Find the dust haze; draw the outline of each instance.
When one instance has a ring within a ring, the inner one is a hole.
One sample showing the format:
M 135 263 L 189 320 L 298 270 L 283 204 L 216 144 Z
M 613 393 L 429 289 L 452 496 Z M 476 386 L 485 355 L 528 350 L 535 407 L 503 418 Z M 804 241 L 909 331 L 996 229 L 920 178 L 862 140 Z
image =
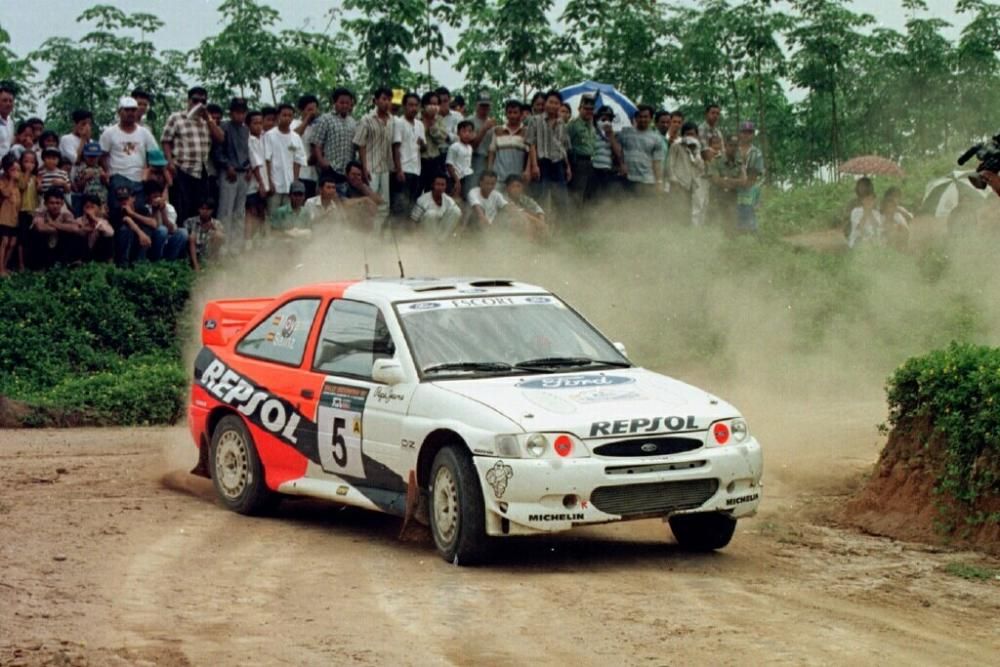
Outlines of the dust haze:
M 399 251 L 407 276 L 478 276 L 508 278 L 541 285 L 565 298 L 613 340 L 624 342 L 633 362 L 694 384 L 731 401 L 742 411 L 765 448 L 767 481 L 791 486 L 835 484 L 874 461 L 883 443 L 876 426 L 885 419 L 884 382 L 901 361 L 956 339 L 995 344 L 1000 318 L 1000 291 L 989 243 L 977 238 L 945 239 L 934 220 L 917 220 L 909 253 L 878 249 L 837 255 L 747 237 L 727 238 L 717 227 L 689 228 L 662 222 L 663 213 L 618 204 L 594 210 L 589 223 L 539 243 L 493 228 L 444 243 L 408 231 L 397 234 Z M 398 276 L 396 253 L 391 237 L 380 240 L 358 234 L 318 236 L 296 246 L 270 242 L 203 275 L 193 301 L 188 361 L 198 349 L 199 315 L 210 299 L 273 295 L 308 282 L 363 278 L 366 260 L 372 276 Z

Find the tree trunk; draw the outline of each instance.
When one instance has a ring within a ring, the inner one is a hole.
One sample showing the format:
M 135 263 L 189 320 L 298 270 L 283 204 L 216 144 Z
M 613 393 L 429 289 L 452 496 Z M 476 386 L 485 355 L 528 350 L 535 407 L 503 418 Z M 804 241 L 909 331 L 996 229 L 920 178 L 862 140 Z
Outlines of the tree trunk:
M 277 104 L 274 86 L 273 77 L 272 75 L 268 75 L 268 83 L 270 92 L 272 99 L 272 104 L 275 105 Z
M 758 107 L 758 120 L 760 127 L 760 139 L 762 155 L 764 159 L 765 169 L 765 180 L 770 180 L 772 171 L 769 167 L 769 149 L 766 125 L 766 113 L 764 103 L 763 82 L 761 68 L 761 59 L 758 52 L 755 61 Z
M 833 155 L 833 169 L 836 177 L 839 178 L 839 144 L 837 106 L 836 87 L 836 75 L 831 88 L 831 144 Z

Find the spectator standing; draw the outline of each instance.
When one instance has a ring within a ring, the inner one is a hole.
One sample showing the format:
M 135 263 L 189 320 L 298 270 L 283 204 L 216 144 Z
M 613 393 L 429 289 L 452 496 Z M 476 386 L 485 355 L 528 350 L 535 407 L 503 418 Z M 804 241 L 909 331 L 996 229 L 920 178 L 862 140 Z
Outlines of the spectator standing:
M 671 219 L 682 224 L 692 224 L 693 199 L 701 177 L 704 173 L 704 164 L 702 160 L 697 125 L 692 122 L 687 122 L 682 127 L 680 139 L 672 144 L 669 150 L 669 168 L 671 185 L 669 198 L 671 203 Z
M 77 165 L 83 162 L 82 154 L 84 145 L 92 139 L 92 112 L 85 110 L 74 110 L 72 114 L 73 130 L 59 139 L 59 149 L 61 156 L 70 162 L 75 167 L 71 172 L 71 176 L 75 175 Z
M 207 199 L 198 206 L 198 215 L 185 220 L 184 225 L 187 232 L 189 260 L 194 270 L 201 271 L 203 264 L 216 258 L 225 240 L 225 235 L 222 224 L 212 216 L 216 204 L 212 200 Z
M 635 127 L 626 127 L 616 134 L 609 131 L 613 151 L 622 163 L 622 174 L 627 180 L 628 189 L 635 194 L 648 197 L 656 194 L 662 189 L 663 181 L 661 169 L 664 157 L 663 142 L 662 138 L 652 126 L 654 109 L 648 105 L 640 105 L 635 116 Z
M 753 142 L 755 134 L 755 127 L 752 122 L 746 121 L 740 125 L 739 142 L 739 157 L 743 171 L 743 180 L 737 191 L 737 223 L 738 231 L 746 233 L 756 233 L 758 226 L 756 216 L 756 210 L 759 205 L 761 194 L 761 182 L 763 178 L 765 169 L 763 155 L 760 150 Z
M 267 209 L 266 202 L 269 186 L 263 139 L 263 117 L 261 111 L 252 111 L 247 114 L 246 122 L 249 130 L 248 145 L 252 177 L 248 185 L 245 209 L 245 225 L 244 229 L 245 249 L 251 249 L 254 238 L 265 218 Z
M 18 183 L 20 169 L 17 158 L 9 152 L 0 159 L 0 219 L 0 278 L 9 275 L 8 265 L 14 255 L 17 244 L 18 220 L 21 207 L 21 195 Z
M 612 108 L 605 106 L 596 113 L 594 151 L 592 161 L 593 172 L 591 180 L 591 190 L 593 199 L 605 194 L 612 190 L 616 183 L 614 152 L 612 144 L 614 113 Z
M 559 117 L 563 120 L 564 124 L 568 124 L 572 118 L 572 110 L 569 104 L 564 102 L 560 104 Z
M 703 168 L 695 187 L 692 200 L 692 225 L 701 226 L 707 224 L 711 198 L 711 182 L 709 176 L 712 164 L 717 159 L 721 159 L 723 151 L 723 139 L 717 136 L 709 139 L 709 144 L 701 146 L 701 156 L 703 163 Z
M 37 155 L 32 151 L 25 151 L 19 161 L 20 172 L 18 178 L 18 186 L 21 196 L 21 204 L 18 222 L 18 240 L 17 253 L 19 270 L 23 270 L 26 265 L 33 269 L 39 268 L 31 261 L 35 247 L 29 243 L 30 230 L 34 214 L 40 205 L 37 181 Z
M 331 174 L 337 183 L 342 183 L 346 179 L 345 170 L 347 163 L 354 159 L 354 149 L 353 140 L 358 122 L 350 115 L 354 104 L 354 94 L 346 88 L 336 88 L 331 95 L 332 110 L 318 118 L 314 124 L 309 147 L 313 155 L 320 177 Z
M 81 197 L 87 194 L 96 195 L 104 205 L 107 200 L 109 178 L 106 172 L 101 168 L 99 161 L 103 153 L 99 143 L 91 141 L 84 145 L 82 152 L 82 159 L 76 170 L 76 174 L 73 180 L 73 189 L 75 194 Z
M 702 146 L 710 146 L 712 140 L 717 139 L 722 143 L 722 148 L 725 149 L 725 139 L 719 126 L 719 122 L 721 117 L 721 109 L 719 105 L 711 103 L 706 106 L 704 121 L 698 126 L 699 136 Z M 721 155 L 720 151 L 717 155 Z
M 593 197 L 593 160 L 597 145 L 597 133 L 594 121 L 595 96 L 586 94 L 581 97 L 578 109 L 578 115 L 567 124 L 567 133 L 569 138 L 573 178 L 572 185 L 578 204 L 588 201 Z
M 521 177 L 531 176 L 528 167 L 528 146 L 526 142 L 526 129 L 522 123 L 521 102 L 512 99 L 505 102 L 505 111 L 506 123 L 494 130 L 488 151 L 487 168 L 496 172 L 498 176 L 498 182 L 505 183 L 508 177 L 514 175 Z
M 850 230 L 847 242 L 849 248 L 856 248 L 860 243 L 881 244 L 883 235 L 883 218 L 876 206 L 875 192 L 869 192 L 863 196 L 858 206 L 852 210 L 850 218 Z
M 216 168 L 219 173 L 219 197 L 217 217 L 221 220 L 227 237 L 232 239 L 231 250 L 237 253 L 241 246 L 237 241 L 244 235 L 247 197 L 249 183 L 253 177 L 249 147 L 250 131 L 245 122 L 248 108 L 244 98 L 232 98 L 229 107 L 229 120 L 222 124 L 222 141 L 215 146 L 214 151 Z
M 143 177 L 147 164 L 147 152 L 158 147 L 155 139 L 148 129 L 136 123 L 138 105 L 132 97 L 123 97 L 119 102 L 118 107 L 119 123 L 105 129 L 100 138 L 100 145 L 103 152 L 102 167 L 109 175 L 109 192 L 115 192 L 124 187 L 129 189 L 136 201 L 136 205 L 141 208 L 145 197 L 142 186 Z M 117 207 L 119 199 L 115 197 L 110 197 L 113 209 Z
M 13 114 L 16 94 L 16 90 L 12 84 L 3 81 L 0 85 L 0 158 L 4 157 L 9 151 L 14 142 L 15 128 Z
M 20 159 L 21 155 L 26 151 L 31 151 L 36 152 L 36 158 L 39 164 L 41 162 L 40 157 L 35 150 L 35 134 L 30 124 L 26 121 L 22 121 L 17 124 L 14 139 L 14 143 L 10 148 L 9 153 L 13 154 L 16 159 Z
M 134 88 L 131 93 L 131 97 L 136 100 L 138 106 L 137 109 L 137 124 L 144 125 L 144 121 L 147 113 L 151 105 L 151 97 L 149 93 L 143 89 L 139 88 Z
M 309 94 L 300 97 L 296 104 L 300 117 L 292 122 L 291 129 L 300 136 L 307 155 L 307 164 L 300 169 L 299 179 L 305 187 L 307 199 L 316 194 L 318 174 L 315 167 L 315 161 L 312 150 L 314 139 L 316 122 L 319 117 L 319 101 L 315 95 Z
M 432 180 L 432 189 L 420 195 L 413 208 L 410 215 L 412 221 L 425 229 L 437 239 L 442 240 L 448 238 L 453 234 L 461 220 L 461 210 L 457 203 L 445 192 L 447 188 L 447 177 L 442 173 L 436 173 Z
M 395 178 L 393 182 L 394 200 L 397 204 L 395 212 L 401 215 L 408 215 L 421 193 L 420 179 L 421 173 L 421 150 L 426 143 L 425 126 L 417 117 L 420 107 L 420 99 L 414 92 L 404 94 L 402 116 L 394 120 L 393 157 Z
M 295 108 L 288 104 L 281 104 L 278 109 L 278 124 L 264 135 L 264 148 L 267 176 L 267 180 L 270 185 L 267 203 L 269 214 L 273 216 L 277 209 L 290 203 L 290 185 L 297 180 L 302 167 L 306 166 L 306 153 L 300 135 L 290 130 Z
M 390 195 L 390 180 L 393 163 L 394 119 L 389 112 L 393 93 L 387 88 L 380 88 L 375 91 L 373 98 L 375 109 L 364 117 L 358 124 L 353 143 L 358 146 L 359 156 L 367 181 L 372 189 L 379 194 L 381 201 L 375 216 L 373 231 L 377 234 L 381 233 L 388 217 Z
M 425 142 L 421 149 L 421 192 L 429 192 L 433 187 L 433 181 L 437 175 L 446 175 L 445 162 L 448 145 L 448 134 L 444 121 L 441 117 L 437 94 L 429 91 L 421 98 L 422 112 L 421 121 L 424 127 Z
M 731 135 L 725 142 L 724 152 L 714 158 L 707 169 L 707 174 L 711 188 L 708 220 L 710 224 L 719 223 L 728 234 L 736 229 L 736 191 L 742 181 L 742 166 L 739 161 L 738 154 L 738 139 L 736 135 Z
M 459 201 L 470 192 L 474 184 L 471 165 L 473 150 L 472 143 L 474 136 L 474 129 L 471 122 L 462 120 L 457 126 L 458 140 L 450 145 L 447 154 L 446 165 L 452 188 L 451 196 Z
M 261 108 L 262 120 L 262 128 L 264 135 L 277 125 L 278 109 L 275 107 L 266 106 Z
M 478 177 L 487 167 L 487 160 L 490 146 L 492 142 L 493 132 L 496 122 L 490 114 L 491 110 L 491 97 L 486 93 L 480 93 L 477 99 L 475 113 L 466 120 L 472 121 L 474 130 L 472 166 L 474 179 L 478 182 Z
M 666 136 L 667 138 L 668 145 L 671 145 L 677 141 L 681 136 L 681 129 L 684 123 L 685 119 L 684 113 L 678 110 L 671 113 L 669 129 Z
M 671 180 L 669 160 L 670 148 L 673 142 L 669 137 L 672 116 L 670 112 L 665 110 L 659 110 L 654 116 L 654 125 L 662 140 L 664 160 L 661 164 L 661 174 L 663 181 L 662 191 L 669 193 L 670 189 Z
M 561 94 L 555 90 L 550 90 L 545 97 L 545 116 L 532 123 L 528 130 L 526 141 L 529 147 L 529 155 L 532 179 L 540 181 L 543 204 L 550 199 L 557 215 L 565 213 L 568 207 L 567 185 L 572 179 L 572 170 L 569 160 L 569 141 L 565 126 L 558 114 L 562 103 Z
M 449 137 L 449 142 L 454 142 L 458 140 L 458 125 L 464 118 L 461 113 L 452 110 L 451 105 L 451 98 L 450 91 L 444 87 L 440 87 L 435 91 L 438 97 L 439 112 Z
M 902 193 L 899 187 L 893 186 L 886 190 L 880 206 L 880 211 L 883 221 L 884 233 L 889 245 L 896 250 L 903 252 L 908 248 L 910 232 L 909 222 L 913 219 L 913 215 L 900 204 Z
M 188 91 L 188 109 L 171 114 L 168 118 L 161 137 L 161 141 L 174 182 L 170 192 L 171 200 L 182 220 L 196 215 L 198 208 L 211 189 L 208 181 L 213 171 L 211 164 L 211 153 L 213 141 L 222 141 L 222 132 L 210 114 L 207 105 L 207 93 L 203 87 L 195 86 Z
M 42 153 L 42 167 L 38 172 L 38 187 L 39 191 L 44 192 L 54 188 L 58 188 L 64 193 L 68 193 L 71 188 L 70 177 L 67 172 L 59 168 L 59 164 L 61 157 L 59 150 L 55 148 L 46 148 Z

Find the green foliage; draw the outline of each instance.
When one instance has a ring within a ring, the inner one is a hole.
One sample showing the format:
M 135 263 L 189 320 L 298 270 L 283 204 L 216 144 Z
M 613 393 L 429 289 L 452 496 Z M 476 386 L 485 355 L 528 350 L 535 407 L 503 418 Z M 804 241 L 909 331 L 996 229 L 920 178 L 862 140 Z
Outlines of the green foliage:
M 991 568 L 966 563 L 956 562 L 951 562 L 946 565 L 944 569 L 948 574 L 972 581 L 984 581 L 996 578 L 1000 578 L 1000 572 Z
M 178 331 L 178 320 L 187 303 L 193 279 L 192 271 L 182 263 L 141 264 L 128 270 L 97 263 L 74 269 L 59 268 L 45 273 L 18 274 L 0 284 L 0 303 L 5 304 L 0 318 L 0 394 L 41 406 L 82 412 L 97 421 L 111 423 L 168 422 L 177 416 L 185 379 L 179 360 L 183 332 Z
M 916 419 L 927 418 L 935 431 L 942 435 L 947 443 L 944 468 L 936 484 L 936 490 L 968 508 L 984 498 L 996 497 L 1000 486 L 1000 349 L 952 342 L 948 347 L 908 360 L 893 373 L 887 384 L 890 426 L 904 428 Z M 993 515 L 972 515 L 966 519 L 969 523 L 998 522 L 1000 518 Z

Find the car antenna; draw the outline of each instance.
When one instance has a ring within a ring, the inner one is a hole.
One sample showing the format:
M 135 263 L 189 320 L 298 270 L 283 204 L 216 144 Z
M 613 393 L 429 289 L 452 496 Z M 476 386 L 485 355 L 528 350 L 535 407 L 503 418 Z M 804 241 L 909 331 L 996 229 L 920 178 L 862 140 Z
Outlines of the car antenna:
M 363 246 L 364 272 L 364 276 L 365 280 L 369 280 L 369 267 L 367 255 L 367 239 L 365 236 L 362 240 Z
M 405 278 L 405 274 L 402 262 L 397 239 L 395 232 L 395 226 L 390 223 L 390 233 L 391 233 L 397 257 L 397 263 L 399 267 L 400 273 L 400 279 Z

